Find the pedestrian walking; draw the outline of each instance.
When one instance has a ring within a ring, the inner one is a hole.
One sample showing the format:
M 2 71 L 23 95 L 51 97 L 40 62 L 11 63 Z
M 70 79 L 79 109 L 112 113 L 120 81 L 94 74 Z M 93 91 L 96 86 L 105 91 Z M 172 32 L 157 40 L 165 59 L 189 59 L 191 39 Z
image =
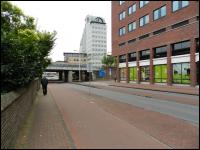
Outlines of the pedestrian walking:
M 116 77 L 114 77 L 115 83 L 116 81 Z
M 42 87 L 43 89 L 43 94 L 46 95 L 47 94 L 47 90 L 48 80 L 46 77 L 43 77 L 41 80 Z

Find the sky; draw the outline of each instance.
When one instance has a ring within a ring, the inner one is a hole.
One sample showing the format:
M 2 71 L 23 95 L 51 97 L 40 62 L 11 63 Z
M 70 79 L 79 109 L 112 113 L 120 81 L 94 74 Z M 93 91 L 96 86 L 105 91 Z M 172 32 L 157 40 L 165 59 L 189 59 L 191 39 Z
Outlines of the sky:
M 107 53 L 111 53 L 111 1 L 9 1 L 13 4 L 19 7 L 23 11 L 25 15 L 31 16 L 35 18 L 37 22 L 37 27 L 40 31 L 44 30 L 52 32 L 55 31 L 57 32 L 55 45 L 51 52 L 49 57 L 54 61 L 63 61 L 64 59 L 63 52 L 79 52 L 80 43 L 85 24 L 85 17 L 88 15 L 98 16 L 104 18 L 107 24 Z

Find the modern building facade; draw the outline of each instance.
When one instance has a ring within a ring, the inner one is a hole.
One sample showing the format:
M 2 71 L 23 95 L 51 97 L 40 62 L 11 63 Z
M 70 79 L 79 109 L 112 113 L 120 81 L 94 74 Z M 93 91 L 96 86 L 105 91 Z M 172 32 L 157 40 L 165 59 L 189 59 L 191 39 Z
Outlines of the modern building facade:
M 122 82 L 144 84 L 182 85 L 199 86 L 199 1 L 112 1 L 112 55 L 116 57 L 117 61 L 117 73 L 116 73 L 118 82 Z
M 87 55 L 87 65 L 88 71 L 98 71 L 102 66 L 102 62 L 101 61 L 104 55 L 106 55 L 107 49 L 107 32 L 105 20 L 101 17 L 99 17 L 87 15 L 85 19 L 85 26 L 82 37 L 80 45 L 80 52 L 82 53 L 86 53 Z M 93 76 L 95 76 L 94 73 L 95 72 L 93 72 Z

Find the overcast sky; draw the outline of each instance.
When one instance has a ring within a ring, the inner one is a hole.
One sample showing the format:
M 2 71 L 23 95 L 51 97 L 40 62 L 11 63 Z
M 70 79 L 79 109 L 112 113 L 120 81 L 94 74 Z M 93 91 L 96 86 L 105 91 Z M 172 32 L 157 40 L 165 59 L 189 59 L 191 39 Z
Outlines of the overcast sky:
M 102 17 L 104 18 L 107 24 L 107 52 L 111 52 L 111 1 L 48 1 L 10 1 L 14 4 L 21 8 L 25 14 L 33 17 L 38 21 L 37 26 L 39 30 L 56 31 L 57 33 L 56 39 L 56 44 L 50 55 L 53 61 L 64 60 L 63 52 L 74 52 L 74 50 L 79 51 L 80 42 L 84 28 L 86 15 L 92 15 Z

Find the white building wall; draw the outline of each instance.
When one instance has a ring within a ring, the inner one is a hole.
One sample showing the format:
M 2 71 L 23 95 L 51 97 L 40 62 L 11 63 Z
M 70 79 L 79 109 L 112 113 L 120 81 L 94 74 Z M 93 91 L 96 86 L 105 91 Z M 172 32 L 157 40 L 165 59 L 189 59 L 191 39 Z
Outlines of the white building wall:
M 94 70 L 99 70 L 102 66 L 102 65 L 101 61 L 104 55 L 106 55 L 107 49 L 107 33 L 106 24 L 96 23 L 98 20 L 96 19 L 100 18 L 101 19 L 100 22 L 105 23 L 105 21 L 103 18 L 94 16 L 88 16 L 90 15 L 86 16 L 85 22 L 86 22 L 84 31 L 82 37 L 80 47 L 80 52 L 84 52 L 87 53 L 87 59 L 88 63 L 87 64 L 91 63 L 91 69 Z M 95 23 L 91 23 L 94 22 L 96 22 Z M 88 66 L 89 68 L 89 65 Z

